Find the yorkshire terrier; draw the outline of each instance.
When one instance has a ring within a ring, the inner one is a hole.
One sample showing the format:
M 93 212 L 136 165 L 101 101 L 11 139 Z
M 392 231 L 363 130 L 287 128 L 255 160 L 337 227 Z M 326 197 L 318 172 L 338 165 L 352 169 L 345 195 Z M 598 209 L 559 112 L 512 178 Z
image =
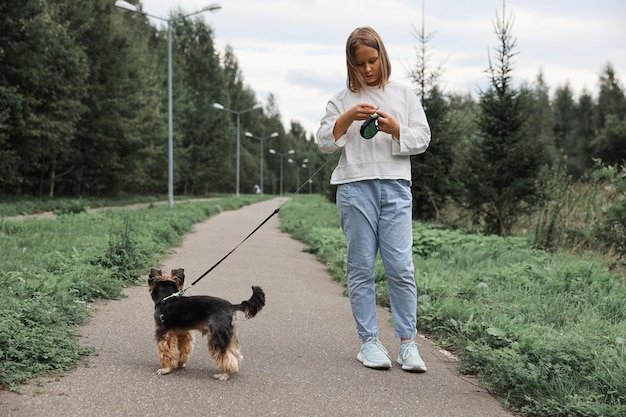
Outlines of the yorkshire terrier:
M 193 329 L 199 331 L 204 335 L 208 335 L 208 350 L 221 372 L 212 376 L 225 382 L 233 373 L 238 372 L 240 363 L 243 358 L 238 342 L 235 324 L 236 314 L 240 310 L 248 319 L 253 317 L 265 306 L 265 294 L 259 286 L 252 286 L 253 293 L 250 299 L 235 305 L 224 299 L 208 296 L 182 296 L 176 293 L 183 289 L 184 279 L 184 269 L 173 269 L 170 276 L 164 275 L 160 269 L 151 268 L 148 280 L 149 291 L 155 304 L 156 342 L 161 367 L 157 372 L 158 376 L 170 373 L 173 368 L 184 368 L 193 351 L 194 345 Z

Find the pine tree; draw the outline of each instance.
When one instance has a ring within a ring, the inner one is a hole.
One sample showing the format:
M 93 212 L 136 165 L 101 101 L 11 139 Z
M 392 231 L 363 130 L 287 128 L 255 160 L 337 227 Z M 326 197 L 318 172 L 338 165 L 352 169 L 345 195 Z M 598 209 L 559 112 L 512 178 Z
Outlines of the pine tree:
M 571 175 L 575 178 L 580 178 L 584 173 L 586 169 L 586 147 L 587 141 L 582 140 L 578 135 L 576 126 L 577 122 L 577 107 L 569 83 L 555 89 L 554 98 L 552 104 L 552 112 L 554 119 L 554 123 L 553 130 L 556 149 L 567 158 L 567 173 Z
M 422 30 L 415 29 L 415 36 L 419 43 L 416 53 L 417 63 L 409 75 L 416 88 L 416 93 L 420 98 L 428 120 L 431 131 L 431 142 L 425 154 L 411 156 L 412 173 L 413 217 L 417 219 L 437 221 L 440 214 L 448 198 L 453 194 L 456 187 L 453 180 L 452 171 L 454 163 L 454 153 L 453 148 L 455 141 L 460 135 L 458 121 L 450 117 L 450 106 L 439 85 L 439 80 L 443 72 L 443 62 L 436 66 L 431 65 L 428 44 L 433 38 L 433 34 L 426 34 L 424 20 L 422 20 Z
M 591 143 L 598 129 L 596 113 L 597 113 L 597 107 L 591 94 L 584 89 L 579 97 L 575 107 L 575 117 L 569 122 L 573 124 L 574 134 L 574 147 L 578 152 L 580 164 L 579 172 L 581 176 L 588 170 L 594 167 L 593 157 L 591 147 Z
M 529 112 L 521 92 L 512 85 L 513 59 L 515 55 L 516 42 L 512 36 L 513 17 L 505 17 L 503 5 L 503 16 L 495 21 L 494 28 L 500 42 L 496 49 L 495 62 L 489 61 L 490 87 L 480 95 L 479 135 L 472 143 L 469 157 L 465 159 L 466 172 L 463 178 L 465 185 L 464 201 L 476 224 L 481 224 L 486 232 L 506 235 L 510 233 L 516 219 L 520 215 L 531 211 L 538 196 L 537 184 L 536 180 L 542 166 L 548 162 L 547 148 L 541 139 L 529 133 L 526 124 Z
M 626 97 L 622 87 L 611 64 L 607 64 L 603 72 L 600 77 L 600 90 L 598 100 L 598 110 L 597 114 L 599 129 L 591 144 L 591 151 L 592 155 L 600 159 L 607 164 L 618 164 L 626 162 Z

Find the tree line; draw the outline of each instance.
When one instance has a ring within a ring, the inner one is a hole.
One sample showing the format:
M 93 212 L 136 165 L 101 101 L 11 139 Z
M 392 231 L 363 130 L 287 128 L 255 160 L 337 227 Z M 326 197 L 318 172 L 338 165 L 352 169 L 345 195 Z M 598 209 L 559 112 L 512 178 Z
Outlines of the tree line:
M 79 4 L 66 0 L 26 0 L 21 2 L 0 1 L 0 19 L 3 28 L 0 37 L 0 194 L 46 196 L 107 196 L 125 194 L 163 194 L 167 188 L 168 175 L 167 28 L 156 28 L 143 14 L 126 12 L 115 7 L 113 0 L 93 0 Z M 180 10 L 171 13 L 173 78 L 174 189 L 176 194 L 201 195 L 208 193 L 234 193 L 236 186 L 236 120 L 235 115 L 215 108 L 214 102 L 234 111 L 249 109 L 258 105 L 254 92 L 245 82 L 232 47 L 220 54 L 214 47 L 214 31 L 199 18 L 185 18 Z M 293 150 L 292 163 L 284 161 L 286 178 L 305 177 L 319 162 L 314 142 L 307 140 L 304 128 L 296 121 L 285 127 L 274 99 L 271 95 L 264 107 L 241 115 L 241 191 L 251 192 L 254 185 L 263 181 L 268 193 L 279 192 L 280 157 L 266 153 L 272 147 L 279 154 Z M 257 138 L 273 137 L 264 144 L 265 155 L 260 155 L 261 141 L 244 135 L 247 130 Z M 260 180 L 260 157 L 265 164 L 264 181 Z M 285 179 L 285 190 L 291 190 L 296 184 Z
M 167 188 L 167 108 L 167 29 L 154 27 L 144 15 L 115 9 L 113 0 L 94 0 L 78 5 L 68 0 L 25 0 L 21 2 L 0 2 L 0 139 L 0 194 L 44 196 L 107 196 L 125 194 L 163 194 Z M 508 234 L 518 216 L 526 215 L 546 200 L 545 184 L 557 168 L 565 178 L 584 179 L 597 161 L 620 166 L 626 157 L 626 98 L 621 83 L 610 62 L 600 68 L 597 95 L 585 90 L 577 96 L 566 81 L 551 91 L 540 71 L 533 83 L 513 84 L 517 46 L 510 17 L 503 13 L 494 19 L 495 47 L 486 61 L 488 87 L 474 96 L 443 91 L 440 79 L 445 67 L 429 63 L 429 44 L 433 36 L 416 30 L 417 61 L 408 75 L 425 108 L 432 132 L 432 143 L 427 153 L 413 157 L 414 218 L 437 221 L 450 201 L 468 212 L 472 222 L 488 232 Z M 213 29 L 198 18 L 189 19 L 176 10 L 169 17 L 172 25 L 174 137 L 174 194 L 234 193 L 236 180 L 236 116 L 213 106 L 215 102 L 237 112 L 258 106 L 254 91 L 246 84 L 234 51 L 229 46 L 222 54 L 215 49 Z M 263 108 L 241 113 L 240 179 L 242 192 L 251 192 L 254 184 L 264 183 L 265 193 L 278 193 L 283 169 L 285 193 L 291 193 L 322 166 L 312 185 L 303 187 L 302 192 L 334 193 L 327 182 L 334 163 L 329 163 L 297 121 L 285 127 L 275 100 L 271 94 Z
M 576 183 L 603 181 L 614 190 L 616 204 L 608 210 L 612 222 L 600 225 L 617 237 L 611 244 L 626 250 L 626 206 L 624 202 L 626 194 L 626 99 L 623 86 L 609 61 L 599 71 L 597 97 L 585 89 L 576 97 L 567 80 L 551 92 L 540 71 L 533 82 L 516 85 L 514 81 L 517 40 L 514 35 L 512 13 L 507 14 L 504 8 L 494 19 L 495 45 L 486 60 L 487 88 L 478 92 L 478 99 L 442 92 L 440 77 L 444 69 L 443 64 L 433 65 L 429 59 L 432 34 L 427 34 L 423 26 L 413 34 L 418 41 L 417 62 L 410 75 L 422 100 L 432 131 L 432 141 L 427 153 L 413 157 L 414 218 L 438 221 L 443 211 L 452 205 L 463 212 L 469 224 L 477 230 L 504 235 L 509 234 L 522 217 L 534 215 L 540 210 L 567 210 L 564 194 Z M 544 231 L 544 242 L 554 240 L 549 229 L 554 225 L 547 225 Z M 613 167 L 609 176 L 606 171 L 598 172 L 607 167 Z M 593 218 L 587 220 L 600 223 L 603 219 Z

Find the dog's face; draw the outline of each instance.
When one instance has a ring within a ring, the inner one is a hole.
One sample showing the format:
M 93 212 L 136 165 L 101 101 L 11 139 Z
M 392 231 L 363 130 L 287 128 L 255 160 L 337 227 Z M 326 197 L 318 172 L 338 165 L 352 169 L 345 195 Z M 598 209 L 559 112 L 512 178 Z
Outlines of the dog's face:
M 151 268 L 148 279 L 148 284 L 150 293 L 153 293 L 155 288 L 159 283 L 166 282 L 171 282 L 175 283 L 179 291 L 183 290 L 184 282 L 184 269 L 173 269 L 170 276 L 164 275 L 160 269 L 155 268 Z

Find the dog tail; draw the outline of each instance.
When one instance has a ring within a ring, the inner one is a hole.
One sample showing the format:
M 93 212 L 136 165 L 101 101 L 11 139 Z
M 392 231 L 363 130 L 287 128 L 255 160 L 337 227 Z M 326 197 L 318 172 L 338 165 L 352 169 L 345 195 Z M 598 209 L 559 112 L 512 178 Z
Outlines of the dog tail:
M 257 286 L 252 286 L 253 293 L 250 299 L 232 307 L 234 311 L 241 311 L 245 313 L 245 318 L 252 318 L 264 307 L 265 303 L 265 294 L 261 288 Z

